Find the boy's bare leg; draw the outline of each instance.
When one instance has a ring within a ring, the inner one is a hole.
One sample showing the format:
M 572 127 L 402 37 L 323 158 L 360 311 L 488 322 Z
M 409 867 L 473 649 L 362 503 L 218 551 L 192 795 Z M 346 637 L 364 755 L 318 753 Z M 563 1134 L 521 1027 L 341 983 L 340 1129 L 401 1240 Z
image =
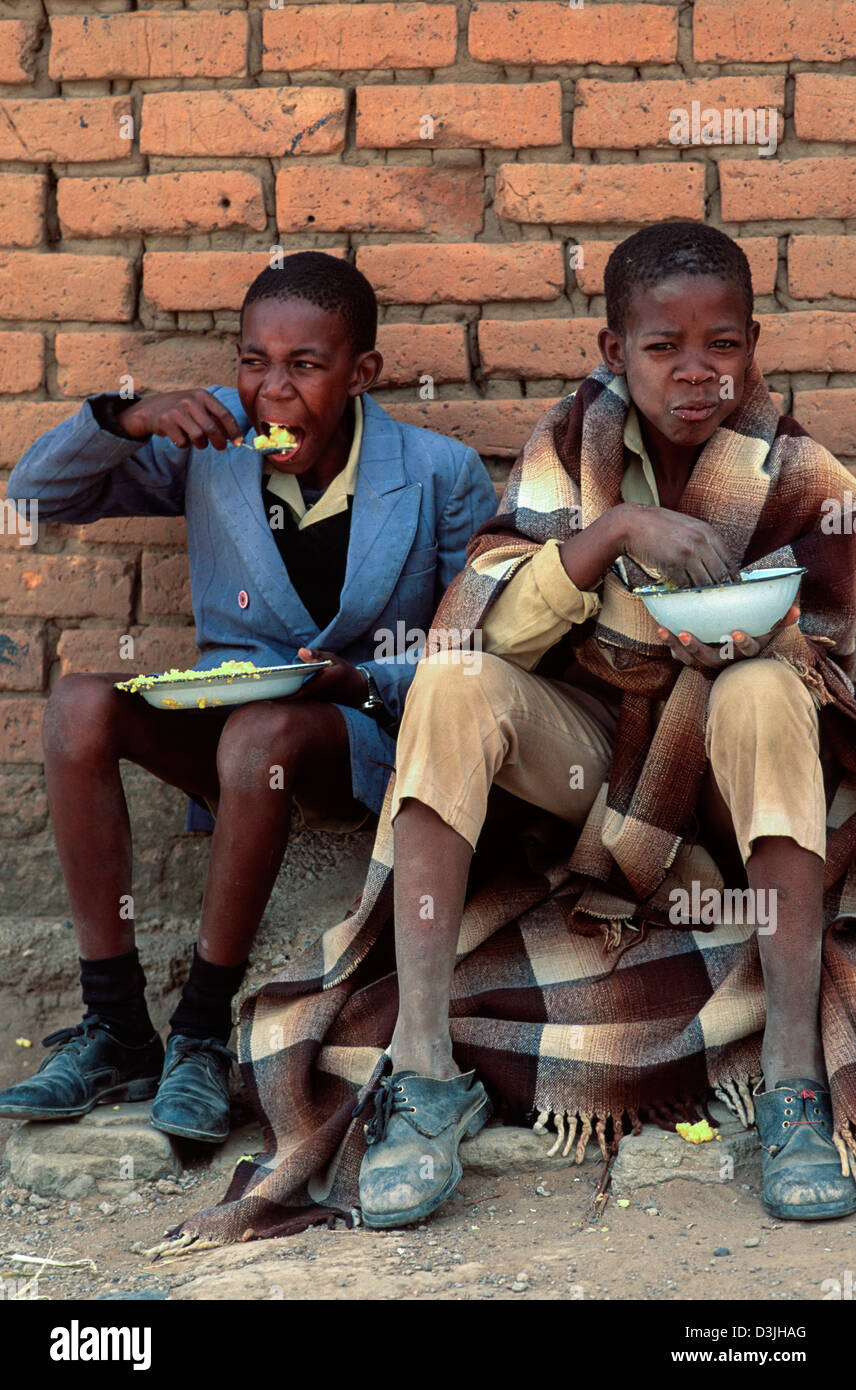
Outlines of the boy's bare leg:
M 199 932 L 199 951 L 210 963 L 233 966 L 246 960 L 281 865 L 287 845 L 293 794 L 305 805 L 343 819 L 356 816 L 360 805 L 352 796 L 349 743 L 345 719 L 335 705 L 312 701 L 283 700 L 258 702 L 235 710 L 226 723 L 217 751 L 219 800 Z
M 767 1018 L 762 1051 L 762 1065 L 766 1087 L 774 1087 L 780 1078 L 803 1077 L 825 1081 L 826 1075 L 819 1026 L 819 1007 L 823 921 L 822 908 L 823 862 L 818 855 L 801 847 L 791 837 L 767 836 L 756 839 L 746 866 L 749 885 L 756 897 L 764 889 L 764 901 L 769 905 L 771 892 L 775 894 L 775 932 L 759 932 L 758 939 L 765 984 Z
M 755 839 L 744 869 L 756 905 L 759 951 L 764 975 L 767 1017 L 762 1052 L 762 1066 L 766 1085 L 774 1086 L 780 1077 L 800 1076 L 826 1080 L 819 1023 L 819 1004 L 823 924 L 823 860 L 788 836 L 762 836 Z M 709 768 L 700 804 L 706 836 L 725 872 L 734 873 L 741 861 L 728 806 Z M 774 932 L 764 929 L 760 916 L 769 917 L 771 895 L 774 891 L 775 913 L 766 926 L 775 925 Z
M 395 902 L 395 938 L 399 994 L 399 1014 L 389 1050 L 394 1071 L 411 1070 L 423 1076 L 444 1080 L 461 1074 L 453 1059 L 449 1028 L 450 992 L 472 851 L 470 844 L 429 807 L 413 798 L 406 798 L 394 822 Z
M 220 799 L 200 934 L 200 952 L 215 965 L 244 962 L 281 863 L 287 841 L 292 792 L 305 786 L 307 798 L 317 800 L 320 787 L 331 810 L 352 806 L 346 725 L 333 705 L 263 701 L 229 711 L 160 711 L 112 687 L 125 674 L 67 677 L 46 712 L 44 739 L 49 807 L 82 958 L 101 959 L 131 951 L 134 943 L 133 920 L 119 913 L 131 890 L 132 857 L 130 823 L 119 770 L 119 759 L 131 760 L 182 791 Z M 271 787 L 271 766 L 282 767 L 281 787 Z

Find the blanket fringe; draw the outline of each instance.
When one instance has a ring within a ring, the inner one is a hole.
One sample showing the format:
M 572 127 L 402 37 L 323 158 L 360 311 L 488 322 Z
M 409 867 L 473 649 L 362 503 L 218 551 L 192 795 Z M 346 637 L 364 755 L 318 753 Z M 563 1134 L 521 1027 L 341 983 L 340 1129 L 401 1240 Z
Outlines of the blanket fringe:
M 755 1121 L 754 1104 L 749 1086 L 743 1081 L 735 1078 L 730 1080 L 721 1080 L 715 1084 L 714 1091 L 716 1095 L 740 1120 L 744 1127 L 749 1128 Z
M 813 668 L 797 658 L 787 656 L 781 653 L 774 652 L 771 658 L 789 666 L 794 670 L 808 690 L 816 707 L 821 709 L 826 705 L 835 703 L 835 699 L 828 689 L 819 670 Z
M 545 1133 L 551 1120 L 556 1127 L 556 1138 L 545 1156 L 553 1157 L 559 1154 L 564 1158 L 569 1157 L 573 1148 L 575 1164 L 581 1164 L 584 1160 L 586 1147 L 593 1135 L 596 1139 L 601 1153 L 605 1160 L 610 1156 L 605 1135 L 606 1125 L 611 1116 L 607 1115 L 595 1121 L 595 1116 L 549 1109 L 541 1111 L 533 1126 L 534 1132 Z M 616 1121 L 616 1133 L 619 1138 L 623 1132 L 620 1121 Z M 638 1117 L 634 1125 L 634 1133 L 638 1124 Z
M 845 1119 L 834 1134 L 833 1138 L 841 1159 L 843 1176 L 847 1176 L 848 1172 L 856 1179 L 856 1140 L 853 1133 L 852 1122 Z

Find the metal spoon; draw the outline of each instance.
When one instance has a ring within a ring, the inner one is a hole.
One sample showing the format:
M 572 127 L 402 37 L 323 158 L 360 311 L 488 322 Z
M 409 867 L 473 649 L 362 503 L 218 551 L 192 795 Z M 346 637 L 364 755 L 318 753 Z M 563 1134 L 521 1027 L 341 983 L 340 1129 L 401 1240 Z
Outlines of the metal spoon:
M 296 450 L 297 445 L 284 445 L 264 446 L 258 449 L 242 441 L 229 441 L 233 447 L 244 447 L 257 456 L 262 456 L 275 453 L 279 454 L 292 452 Z

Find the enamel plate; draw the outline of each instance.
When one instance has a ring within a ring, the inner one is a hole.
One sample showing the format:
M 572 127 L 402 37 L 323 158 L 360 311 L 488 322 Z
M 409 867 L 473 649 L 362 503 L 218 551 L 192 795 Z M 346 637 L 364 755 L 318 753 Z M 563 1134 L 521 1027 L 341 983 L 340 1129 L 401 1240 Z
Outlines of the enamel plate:
M 166 680 L 158 679 L 156 684 L 136 689 L 133 693 L 139 693 L 150 705 L 165 709 L 203 709 L 226 705 L 235 705 L 263 699 L 272 699 L 292 694 L 314 673 L 332 663 L 328 661 L 316 662 L 301 662 L 288 665 L 256 669 L 255 671 L 231 675 L 214 675 L 203 679 L 198 676 Z M 127 690 L 132 682 L 116 683 L 118 689 Z

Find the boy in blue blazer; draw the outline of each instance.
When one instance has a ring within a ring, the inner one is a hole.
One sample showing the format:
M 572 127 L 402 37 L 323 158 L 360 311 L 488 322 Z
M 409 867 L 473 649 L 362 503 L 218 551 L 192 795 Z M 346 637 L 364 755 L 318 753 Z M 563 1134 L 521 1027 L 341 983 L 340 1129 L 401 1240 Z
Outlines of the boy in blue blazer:
M 79 946 L 85 1019 L 45 1041 L 57 1045 L 35 1076 L 0 1093 L 0 1116 L 47 1120 L 77 1118 L 100 1102 L 155 1097 L 151 1122 L 168 1133 L 218 1143 L 228 1135 L 231 1005 L 286 849 L 293 799 L 310 825 L 350 829 L 379 808 L 394 759 L 394 734 L 414 672 L 413 629 L 428 630 L 442 592 L 465 564 L 465 542 L 496 509 L 495 492 L 477 453 L 457 442 L 395 421 L 367 394 L 380 375 L 383 360 L 375 347 L 378 306 L 371 285 L 351 264 L 320 252 L 304 252 L 261 274 L 248 290 L 242 312 L 237 390 L 223 387 L 123 399 L 108 394 L 87 399 L 77 415 L 46 433 L 25 453 L 10 476 L 9 498 L 38 500 L 40 519 L 79 523 L 126 515 L 186 516 L 199 670 L 233 659 L 261 666 L 330 659 L 294 696 L 202 711 L 160 710 L 114 687 L 123 674 L 71 675 L 62 678 L 47 704 L 43 736 L 49 807 Z M 131 833 L 118 765 L 125 758 L 218 810 L 199 933 L 189 978 L 173 1017 L 166 1052 L 149 1019 L 132 923 L 121 911 L 131 892 Z M 263 458 L 248 445 L 273 424 L 288 427 L 298 447 Z

